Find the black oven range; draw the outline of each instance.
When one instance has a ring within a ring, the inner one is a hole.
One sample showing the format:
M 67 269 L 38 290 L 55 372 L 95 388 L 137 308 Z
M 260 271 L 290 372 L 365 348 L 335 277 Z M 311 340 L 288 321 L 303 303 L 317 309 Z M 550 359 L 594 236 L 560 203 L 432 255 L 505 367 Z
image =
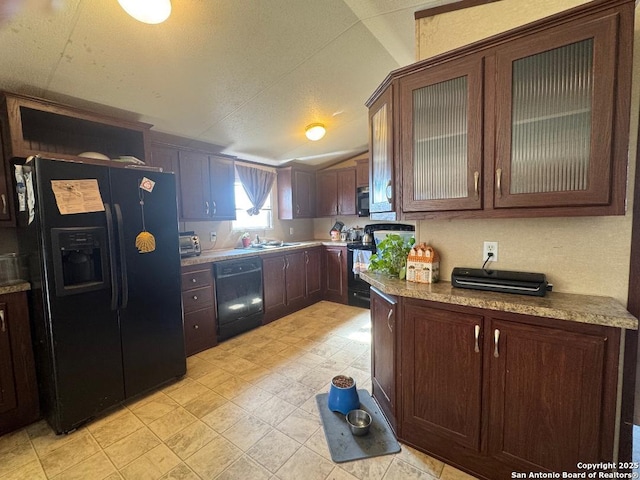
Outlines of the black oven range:
M 367 238 L 371 239 L 370 243 L 354 242 L 347 243 L 347 262 L 348 284 L 348 305 L 366 308 L 370 308 L 370 285 L 359 277 L 358 268 L 354 269 L 354 263 L 357 264 L 360 256 L 364 259 L 368 259 L 371 254 L 376 252 L 375 233 L 383 231 L 415 231 L 415 226 L 406 224 L 383 223 L 379 224 L 369 224 L 364 227 L 364 233 Z

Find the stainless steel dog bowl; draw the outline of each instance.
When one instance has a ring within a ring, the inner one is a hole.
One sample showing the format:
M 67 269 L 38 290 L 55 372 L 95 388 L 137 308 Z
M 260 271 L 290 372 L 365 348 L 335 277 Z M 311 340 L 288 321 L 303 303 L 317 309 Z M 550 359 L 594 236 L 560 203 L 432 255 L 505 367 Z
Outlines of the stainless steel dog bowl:
M 360 436 L 367 434 L 369 430 L 372 420 L 371 416 L 366 411 L 359 409 L 351 410 L 346 416 L 346 420 L 353 435 Z

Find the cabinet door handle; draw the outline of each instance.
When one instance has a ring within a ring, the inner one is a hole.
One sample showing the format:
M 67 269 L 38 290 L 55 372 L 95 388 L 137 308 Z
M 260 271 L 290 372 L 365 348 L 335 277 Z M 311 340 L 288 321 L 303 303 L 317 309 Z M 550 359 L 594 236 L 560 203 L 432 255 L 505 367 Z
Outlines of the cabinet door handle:
M 289 263 L 288 257 L 287 259 L 285 256 L 285 268 L 288 269 L 290 264 Z
M 196 323 L 194 326 L 194 330 L 195 328 L 197 330 L 199 327 Z
M 5 195 L 4 193 L 0 195 L 2 203 L 2 212 L 3 214 L 7 214 L 7 204 L 6 193 Z
M 393 314 L 393 310 L 390 310 L 387 317 L 387 325 L 390 331 L 393 332 L 393 329 L 391 324 L 390 323 L 391 318 Z
M 0 310 L 0 331 L 3 333 L 7 332 L 6 331 L 5 312 L 4 310 Z
M 499 167 L 496 171 L 496 186 L 499 197 L 503 196 L 502 195 L 501 183 L 501 179 L 502 169 L 500 168 Z
M 299 204 L 296 204 L 296 214 L 299 214 L 300 212 L 300 208 Z
M 309 259 L 308 254 L 307 252 L 304 252 L 305 260 L 305 264 L 308 264 L 309 263 Z
M 480 352 L 479 345 L 480 325 L 475 325 L 475 345 L 474 350 L 477 354 L 478 353 Z
M 499 344 L 500 331 L 497 329 L 495 329 L 494 332 L 494 357 L 498 358 L 499 356 L 498 344 Z
M 195 278 L 193 278 L 191 279 L 192 283 L 197 283 L 197 279 Z
M 198 300 L 198 299 L 197 295 L 193 295 L 193 300 Z
M 205 215 L 209 216 L 210 214 L 210 209 L 209 202 L 207 201 L 205 201 Z
M 212 201 L 213 209 L 213 213 L 211 214 L 216 215 L 217 211 L 217 203 L 214 201 Z
M 475 197 L 478 198 L 479 196 L 479 172 L 477 171 L 475 172 L 474 173 L 474 183 Z
M 339 250 L 338 253 L 338 258 L 341 258 L 342 256 L 342 250 Z
M 283 256 L 283 267 L 282 269 L 283 271 L 286 270 L 287 266 L 286 260 Z
M 388 202 L 391 202 L 392 200 L 392 179 L 388 180 L 385 192 Z

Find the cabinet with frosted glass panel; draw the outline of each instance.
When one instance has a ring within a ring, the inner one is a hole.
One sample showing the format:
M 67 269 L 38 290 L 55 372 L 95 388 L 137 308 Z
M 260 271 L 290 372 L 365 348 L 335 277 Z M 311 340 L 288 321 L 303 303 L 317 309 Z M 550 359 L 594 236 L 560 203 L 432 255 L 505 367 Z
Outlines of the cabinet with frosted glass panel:
M 395 183 L 401 218 L 603 215 L 623 214 L 625 206 L 631 70 L 631 47 L 633 36 L 633 1 L 594 2 L 437 57 L 420 62 L 392 73 L 390 83 L 397 88 L 394 142 L 398 146 L 401 172 Z

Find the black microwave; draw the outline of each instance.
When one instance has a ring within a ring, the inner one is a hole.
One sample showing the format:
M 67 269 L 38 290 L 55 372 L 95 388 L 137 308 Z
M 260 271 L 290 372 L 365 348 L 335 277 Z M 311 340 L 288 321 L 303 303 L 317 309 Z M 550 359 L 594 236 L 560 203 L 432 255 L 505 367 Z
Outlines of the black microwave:
M 365 187 L 359 187 L 357 190 L 357 212 L 359 217 L 369 217 L 369 186 Z

